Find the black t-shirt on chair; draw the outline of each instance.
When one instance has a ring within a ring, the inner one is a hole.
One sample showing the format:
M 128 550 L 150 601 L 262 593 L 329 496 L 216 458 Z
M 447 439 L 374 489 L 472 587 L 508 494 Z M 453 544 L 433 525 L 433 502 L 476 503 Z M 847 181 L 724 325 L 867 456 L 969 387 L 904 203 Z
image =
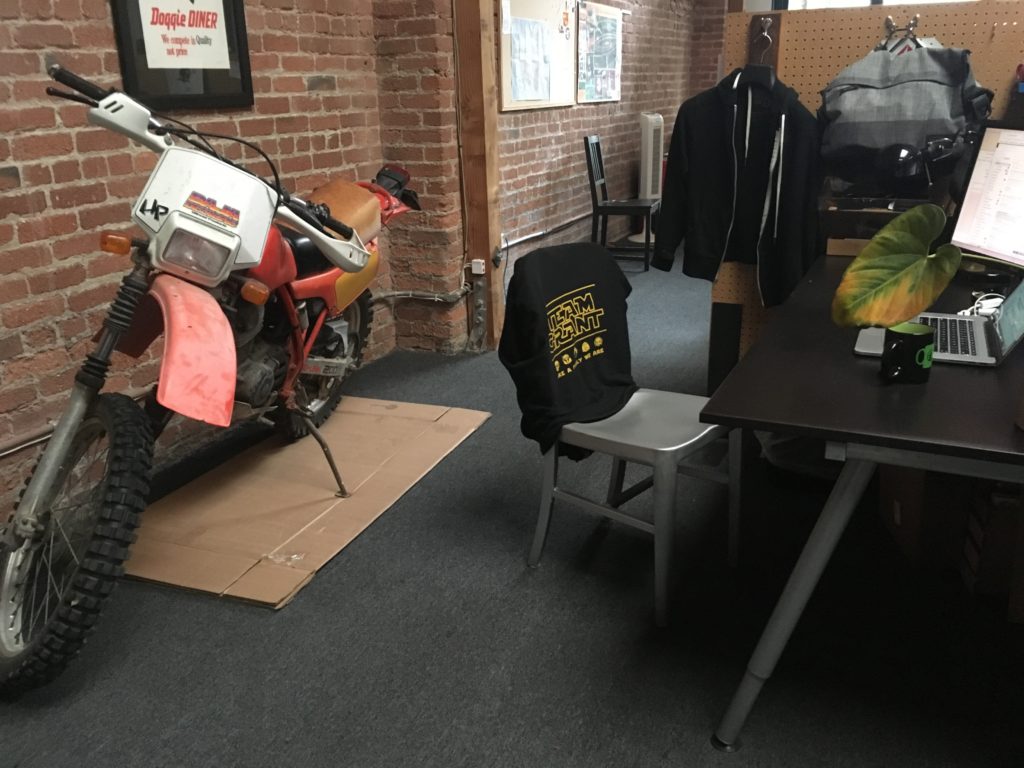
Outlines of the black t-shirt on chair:
M 522 415 L 521 426 L 523 435 L 538 442 L 543 453 L 556 442 L 561 426 L 571 422 L 590 422 L 609 417 L 621 409 L 638 388 L 632 378 L 626 307 L 631 286 L 608 251 L 597 244 L 581 243 L 538 249 L 517 260 L 507 296 L 504 326 L 499 346 L 499 358 L 513 378 Z

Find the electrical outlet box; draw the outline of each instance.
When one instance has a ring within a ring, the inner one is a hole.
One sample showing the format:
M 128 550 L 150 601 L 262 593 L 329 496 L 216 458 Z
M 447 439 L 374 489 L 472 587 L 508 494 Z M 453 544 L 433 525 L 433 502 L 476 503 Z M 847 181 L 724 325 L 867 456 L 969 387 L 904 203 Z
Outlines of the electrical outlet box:
M 471 271 L 473 275 L 481 275 L 485 274 L 485 263 L 484 259 L 473 259 L 471 262 Z

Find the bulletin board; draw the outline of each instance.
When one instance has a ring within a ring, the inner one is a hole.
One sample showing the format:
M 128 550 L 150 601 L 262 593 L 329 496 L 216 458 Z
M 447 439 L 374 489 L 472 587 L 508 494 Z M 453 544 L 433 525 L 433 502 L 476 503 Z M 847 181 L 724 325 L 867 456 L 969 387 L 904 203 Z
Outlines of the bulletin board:
M 574 105 L 576 92 L 576 45 L 577 33 L 576 0 L 501 0 L 500 29 L 501 110 L 507 111 Z

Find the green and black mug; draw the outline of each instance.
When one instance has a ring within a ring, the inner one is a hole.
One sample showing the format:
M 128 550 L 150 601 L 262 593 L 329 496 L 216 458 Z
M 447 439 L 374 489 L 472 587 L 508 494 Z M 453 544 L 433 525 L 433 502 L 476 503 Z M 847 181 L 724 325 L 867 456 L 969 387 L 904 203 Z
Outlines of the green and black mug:
M 934 347 L 934 331 L 932 327 L 923 323 L 905 322 L 886 329 L 881 364 L 880 377 L 884 383 L 922 383 L 927 381 L 931 370 Z

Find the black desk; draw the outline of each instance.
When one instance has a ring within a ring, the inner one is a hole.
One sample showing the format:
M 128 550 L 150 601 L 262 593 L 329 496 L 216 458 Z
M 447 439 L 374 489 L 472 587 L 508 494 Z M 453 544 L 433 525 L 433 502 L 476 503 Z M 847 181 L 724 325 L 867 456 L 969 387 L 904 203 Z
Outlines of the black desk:
M 1016 428 L 1013 421 L 1024 392 L 1024 343 L 998 368 L 936 364 L 926 385 L 882 385 L 877 377 L 878 359 L 854 357 L 852 350 L 857 330 L 836 328 L 828 314 L 832 296 L 849 258 L 822 257 L 782 308 L 777 309 L 758 342 L 726 378 L 701 413 L 701 421 L 737 427 L 817 437 L 826 440 L 826 456 L 846 462 L 751 658 L 745 674 L 715 735 L 716 747 L 732 749 L 764 682 L 769 678 L 878 462 L 1015 482 L 1024 483 L 1024 432 Z

